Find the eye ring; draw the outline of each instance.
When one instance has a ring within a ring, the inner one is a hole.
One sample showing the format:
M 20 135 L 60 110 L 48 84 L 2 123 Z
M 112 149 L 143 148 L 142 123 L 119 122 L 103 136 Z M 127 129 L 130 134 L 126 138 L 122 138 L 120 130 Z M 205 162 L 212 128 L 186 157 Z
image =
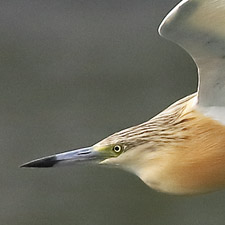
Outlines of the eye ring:
M 118 145 L 116 145 L 113 147 L 113 151 L 116 153 L 120 153 L 122 150 L 122 146 Z

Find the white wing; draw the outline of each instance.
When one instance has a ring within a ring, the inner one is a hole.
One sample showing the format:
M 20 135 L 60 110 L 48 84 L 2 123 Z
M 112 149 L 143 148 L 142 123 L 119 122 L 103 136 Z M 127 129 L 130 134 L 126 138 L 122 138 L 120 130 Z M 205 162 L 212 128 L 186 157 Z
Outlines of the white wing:
M 221 107 L 225 106 L 225 0 L 183 0 L 169 13 L 160 26 L 159 31 L 162 36 L 176 43 L 182 47 L 192 56 L 198 67 L 199 75 L 198 98 L 198 105 L 204 107 L 212 107 L 216 106 Z

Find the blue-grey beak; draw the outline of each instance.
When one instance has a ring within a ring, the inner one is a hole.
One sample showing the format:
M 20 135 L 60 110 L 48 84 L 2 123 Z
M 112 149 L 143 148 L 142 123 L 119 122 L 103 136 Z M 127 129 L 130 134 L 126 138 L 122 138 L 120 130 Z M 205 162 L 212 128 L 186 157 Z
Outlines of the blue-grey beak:
M 92 146 L 87 148 L 84 148 L 76 150 L 73 150 L 58 154 L 45 157 L 31 161 L 20 166 L 23 167 L 32 167 L 41 168 L 52 167 L 65 164 L 65 165 L 74 163 L 85 162 L 97 161 L 98 162 L 104 159 L 104 157 L 99 151 L 95 151 Z

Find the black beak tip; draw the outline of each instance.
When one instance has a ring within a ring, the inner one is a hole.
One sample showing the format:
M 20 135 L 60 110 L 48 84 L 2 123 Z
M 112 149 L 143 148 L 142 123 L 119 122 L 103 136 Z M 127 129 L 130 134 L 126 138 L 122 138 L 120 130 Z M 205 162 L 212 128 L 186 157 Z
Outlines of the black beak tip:
M 46 168 L 53 167 L 56 163 L 57 165 L 57 160 L 56 156 L 51 156 L 47 157 L 35 160 L 32 161 L 21 165 L 20 168 Z

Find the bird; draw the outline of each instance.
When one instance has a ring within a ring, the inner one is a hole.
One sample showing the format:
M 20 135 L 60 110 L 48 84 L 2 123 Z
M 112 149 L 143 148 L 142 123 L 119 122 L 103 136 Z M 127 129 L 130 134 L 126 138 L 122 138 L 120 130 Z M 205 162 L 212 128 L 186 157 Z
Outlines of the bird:
M 159 27 L 159 34 L 183 48 L 193 59 L 197 66 L 199 78 L 197 92 L 179 100 L 154 117 L 147 121 L 115 133 L 107 137 L 90 147 L 72 150 L 37 159 L 21 165 L 21 167 L 46 168 L 61 165 L 92 163 L 124 169 L 136 175 L 151 188 L 161 192 L 177 195 L 189 195 L 202 194 L 220 190 L 225 188 L 225 0 L 181 0 L 168 14 L 163 20 Z

